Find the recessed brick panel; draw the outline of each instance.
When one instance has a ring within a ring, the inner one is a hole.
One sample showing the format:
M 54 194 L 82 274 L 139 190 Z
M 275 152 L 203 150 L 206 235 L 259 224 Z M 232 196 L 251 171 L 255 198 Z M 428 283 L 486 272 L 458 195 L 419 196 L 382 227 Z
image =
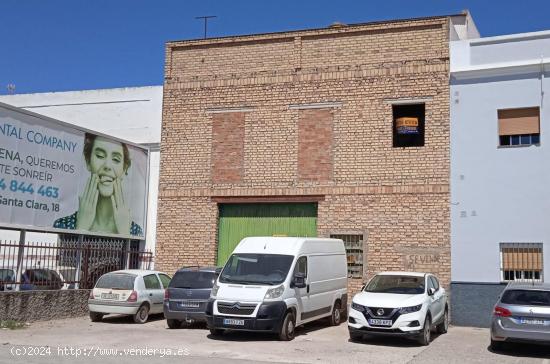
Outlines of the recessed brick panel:
M 308 109 L 299 111 L 298 130 L 298 175 L 299 179 L 307 181 L 328 181 L 332 179 L 333 163 L 333 154 L 332 150 L 333 138 L 333 111 L 330 109 Z
M 217 113 L 212 115 L 212 182 L 217 183 L 240 182 L 243 176 L 244 162 L 244 140 L 245 114 L 242 112 L 230 112 L 228 113 Z

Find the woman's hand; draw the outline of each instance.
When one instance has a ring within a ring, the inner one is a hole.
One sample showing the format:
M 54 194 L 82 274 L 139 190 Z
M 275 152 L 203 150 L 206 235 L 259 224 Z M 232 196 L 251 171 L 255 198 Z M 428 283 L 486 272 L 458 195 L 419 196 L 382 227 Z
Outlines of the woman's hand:
M 77 216 L 76 229 L 81 230 L 90 230 L 91 227 L 95 219 L 96 214 L 96 210 L 99 192 L 98 187 L 98 177 L 96 174 L 92 174 L 90 177 L 82 194 L 79 198 L 79 208 L 77 212 Z
M 130 234 L 130 212 L 125 203 L 124 197 L 122 192 L 121 181 L 117 178 L 114 182 L 114 192 L 111 199 L 113 210 L 114 219 L 117 231 L 120 234 Z

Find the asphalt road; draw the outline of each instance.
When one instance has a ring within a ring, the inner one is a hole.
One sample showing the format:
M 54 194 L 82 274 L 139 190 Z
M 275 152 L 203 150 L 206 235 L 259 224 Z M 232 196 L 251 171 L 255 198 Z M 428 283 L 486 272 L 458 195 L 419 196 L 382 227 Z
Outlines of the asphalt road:
M 328 327 L 322 323 L 306 325 L 297 332 L 297 337 L 292 342 L 280 342 L 274 336 L 235 332 L 228 333 L 219 338 L 213 338 L 203 326 L 197 325 L 190 328 L 174 330 L 168 329 L 165 320 L 160 316 L 143 325 L 134 324 L 129 317 L 106 317 L 102 323 L 91 323 L 87 317 L 35 323 L 24 329 L 16 330 L 0 330 L 0 363 L 129 363 L 256 363 L 260 362 L 279 363 L 419 363 L 527 363 L 550 364 L 550 347 L 523 345 L 511 345 L 502 352 L 494 353 L 488 349 L 489 333 L 487 329 L 451 327 L 448 333 L 435 338 L 428 347 L 421 347 L 406 339 L 390 338 L 368 339 L 360 343 L 350 342 L 345 324 L 335 327 Z

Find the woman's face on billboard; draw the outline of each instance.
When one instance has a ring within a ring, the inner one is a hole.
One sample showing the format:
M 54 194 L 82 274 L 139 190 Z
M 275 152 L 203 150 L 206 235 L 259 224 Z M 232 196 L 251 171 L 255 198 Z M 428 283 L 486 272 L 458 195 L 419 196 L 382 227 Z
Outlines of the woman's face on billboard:
M 99 192 L 102 197 L 110 197 L 113 193 L 115 180 L 122 177 L 124 173 L 124 157 L 122 143 L 108 140 L 102 137 L 98 136 L 94 141 L 91 153 L 90 160 L 88 167 L 91 173 L 98 175 L 98 188 Z

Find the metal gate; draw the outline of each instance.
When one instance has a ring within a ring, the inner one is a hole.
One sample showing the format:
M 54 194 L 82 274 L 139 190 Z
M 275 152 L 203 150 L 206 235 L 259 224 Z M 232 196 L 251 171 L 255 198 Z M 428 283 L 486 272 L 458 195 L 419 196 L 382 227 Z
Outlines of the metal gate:
M 251 236 L 289 236 L 312 237 L 317 236 L 317 203 L 261 203 L 256 204 L 219 204 L 218 250 L 217 265 L 223 265 L 236 246 L 243 238 Z

